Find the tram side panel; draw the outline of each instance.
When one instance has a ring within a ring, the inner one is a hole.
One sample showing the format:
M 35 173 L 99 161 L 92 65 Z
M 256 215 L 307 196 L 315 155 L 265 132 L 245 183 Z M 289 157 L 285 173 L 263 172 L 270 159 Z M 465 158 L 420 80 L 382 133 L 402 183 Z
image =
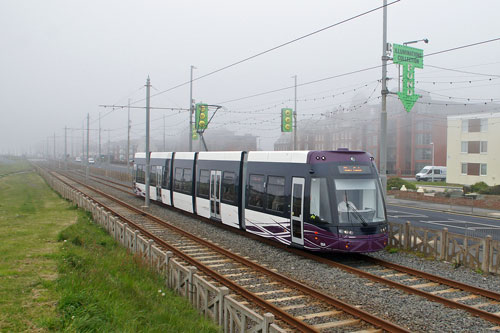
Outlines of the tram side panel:
M 194 188 L 193 184 L 195 180 L 194 173 L 195 157 L 195 153 L 187 152 L 182 153 L 176 153 L 173 160 L 173 168 L 172 172 L 173 178 L 172 187 L 173 185 L 172 194 L 172 205 L 177 208 L 194 214 L 193 202 Z

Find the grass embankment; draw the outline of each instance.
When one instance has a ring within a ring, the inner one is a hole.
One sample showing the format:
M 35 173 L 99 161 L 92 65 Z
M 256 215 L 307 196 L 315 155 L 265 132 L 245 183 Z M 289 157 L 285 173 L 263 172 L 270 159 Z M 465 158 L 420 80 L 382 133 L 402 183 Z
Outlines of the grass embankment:
M 89 216 L 71 205 L 49 189 L 40 177 L 32 173 L 7 176 L 0 180 L 0 269 L 0 331 L 107 331 L 124 332 L 147 331 L 180 332 L 217 332 L 217 327 L 199 316 L 186 300 L 164 290 L 164 281 L 131 256 L 100 228 L 90 222 Z

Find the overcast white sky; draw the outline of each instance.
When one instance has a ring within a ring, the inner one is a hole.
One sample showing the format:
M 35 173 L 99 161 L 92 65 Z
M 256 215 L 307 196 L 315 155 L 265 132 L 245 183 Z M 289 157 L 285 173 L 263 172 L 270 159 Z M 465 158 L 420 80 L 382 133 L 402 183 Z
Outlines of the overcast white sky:
M 102 116 L 102 128 L 111 129 L 111 140 L 126 139 L 126 111 L 110 112 L 97 106 L 101 104 L 126 104 L 128 97 L 137 102 L 145 97 L 144 81 L 150 75 L 154 94 L 188 81 L 191 64 L 196 66 L 195 78 L 303 35 L 382 5 L 382 0 L 306 1 L 290 0 L 256 1 L 141 1 L 1 0 L 0 5 L 0 153 L 11 153 L 45 148 L 47 137 L 56 134 L 58 147 L 63 146 L 64 126 L 81 129 L 86 115 L 90 113 L 91 129 L 97 129 L 99 112 Z M 229 111 L 254 112 L 248 115 L 220 112 L 214 119 L 214 129 L 230 122 L 233 130 L 262 135 L 265 148 L 279 136 L 279 108 L 293 105 L 293 89 L 234 102 L 227 101 L 293 85 L 292 75 L 298 75 L 298 84 L 382 64 L 382 9 L 367 15 L 194 82 L 193 99 L 211 104 L 223 104 Z M 420 43 L 413 46 L 424 48 L 424 54 L 500 37 L 500 1 L 430 0 L 402 0 L 388 8 L 388 42 L 395 43 L 428 38 L 429 44 Z M 496 42 L 425 58 L 423 70 L 417 69 L 416 80 L 447 81 L 472 80 L 466 84 L 424 84 L 417 87 L 447 96 L 484 99 L 500 99 L 499 80 L 483 81 L 489 77 L 439 70 L 425 65 L 430 65 L 500 76 L 500 40 Z M 375 81 L 381 77 L 381 70 L 377 69 L 298 88 L 298 98 L 310 100 L 298 103 L 299 120 L 331 110 L 333 106 L 352 102 L 352 97 L 380 96 L 380 88 Z M 171 139 L 188 136 L 182 131 L 187 127 L 188 114 L 184 112 L 152 111 L 152 135 L 163 136 L 163 114 L 167 115 L 167 136 Z M 152 98 L 152 106 L 188 108 L 189 85 Z M 133 137 L 143 136 L 144 111 L 134 109 L 132 113 Z M 350 90 L 344 99 L 321 100 L 325 96 L 334 95 Z M 81 130 L 69 130 L 67 135 L 81 139 Z M 390 66 L 388 75 L 394 77 L 396 68 Z M 97 142 L 97 131 L 92 131 L 91 141 Z

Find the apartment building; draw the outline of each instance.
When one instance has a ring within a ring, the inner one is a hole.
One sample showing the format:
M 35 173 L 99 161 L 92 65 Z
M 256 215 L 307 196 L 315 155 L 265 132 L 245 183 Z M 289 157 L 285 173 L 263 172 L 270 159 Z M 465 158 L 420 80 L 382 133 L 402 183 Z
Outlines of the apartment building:
M 500 113 L 482 113 L 453 116 L 447 116 L 447 182 L 469 185 L 482 181 L 491 186 L 500 184 Z

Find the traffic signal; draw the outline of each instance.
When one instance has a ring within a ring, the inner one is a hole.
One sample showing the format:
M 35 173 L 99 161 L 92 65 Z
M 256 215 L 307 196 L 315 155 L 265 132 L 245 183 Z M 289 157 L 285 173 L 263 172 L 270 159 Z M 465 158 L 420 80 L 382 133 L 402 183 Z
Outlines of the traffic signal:
M 198 140 L 199 137 L 198 136 L 197 130 L 196 129 L 195 124 L 192 124 L 192 140 Z
M 195 122 L 195 128 L 198 130 L 203 130 L 207 128 L 208 122 L 208 105 L 199 103 L 197 105 L 196 103 Z
M 291 108 L 282 108 L 281 111 L 281 131 L 284 132 L 292 132 L 293 128 L 292 129 L 293 121 L 293 112 Z

